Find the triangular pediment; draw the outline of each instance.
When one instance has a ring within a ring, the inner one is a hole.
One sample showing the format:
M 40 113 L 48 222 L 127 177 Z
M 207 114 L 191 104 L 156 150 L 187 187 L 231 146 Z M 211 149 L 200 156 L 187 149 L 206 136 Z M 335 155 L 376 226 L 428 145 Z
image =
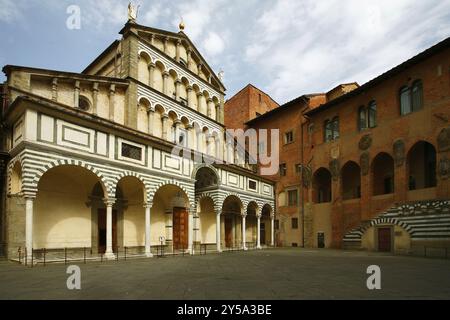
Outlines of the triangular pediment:
M 225 87 L 213 69 L 209 65 L 198 50 L 194 44 L 186 34 L 182 30 L 177 33 L 164 30 L 141 25 L 134 23 L 127 23 L 120 33 L 122 34 L 126 34 L 126 32 L 130 31 L 136 34 L 139 38 L 143 40 L 149 44 L 154 43 L 155 48 L 163 52 L 161 41 L 167 38 L 176 40 L 180 40 L 182 44 L 186 49 L 190 48 L 196 60 L 195 62 L 202 65 L 208 72 L 211 76 L 214 82 L 217 83 L 221 91 L 226 91 Z

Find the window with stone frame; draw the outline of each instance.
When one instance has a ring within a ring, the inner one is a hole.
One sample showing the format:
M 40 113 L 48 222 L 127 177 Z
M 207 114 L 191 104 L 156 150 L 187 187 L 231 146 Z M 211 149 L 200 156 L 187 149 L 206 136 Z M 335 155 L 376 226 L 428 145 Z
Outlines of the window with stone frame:
M 288 193 L 288 206 L 297 206 L 298 204 L 298 193 L 297 189 L 293 189 L 295 190 L 289 190 Z
M 124 157 L 140 161 L 142 160 L 142 148 L 125 143 L 122 143 L 121 148 L 121 153 L 122 157 Z
M 287 132 L 284 135 L 284 144 L 288 144 L 294 142 L 294 133 L 292 130 Z
M 340 135 L 339 130 L 339 117 L 335 116 L 332 120 L 326 120 L 324 124 L 324 141 L 326 142 L 333 141 L 338 139 Z

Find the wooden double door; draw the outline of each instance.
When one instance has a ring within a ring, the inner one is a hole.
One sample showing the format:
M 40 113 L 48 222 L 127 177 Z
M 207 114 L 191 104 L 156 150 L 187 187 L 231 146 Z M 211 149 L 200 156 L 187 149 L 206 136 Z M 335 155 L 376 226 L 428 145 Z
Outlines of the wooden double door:
M 106 252 L 107 240 L 107 230 L 106 213 L 106 209 L 98 209 L 98 253 L 103 254 Z M 113 209 L 112 216 L 112 241 L 113 251 L 116 252 L 117 250 L 117 211 Z
M 188 212 L 186 208 L 173 208 L 173 246 L 174 250 L 184 250 L 188 249 L 188 235 L 189 219 Z

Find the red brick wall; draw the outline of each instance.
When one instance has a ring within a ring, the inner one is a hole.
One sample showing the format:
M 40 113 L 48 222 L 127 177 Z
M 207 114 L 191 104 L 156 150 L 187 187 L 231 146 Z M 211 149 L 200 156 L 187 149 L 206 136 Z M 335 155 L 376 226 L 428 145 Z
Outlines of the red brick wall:
M 225 127 L 232 129 L 245 128 L 245 123 L 250 120 L 256 118 L 256 113 L 263 114 L 279 106 L 275 101 L 274 101 L 265 93 L 251 85 L 248 85 L 225 103 Z
M 329 168 L 332 153 L 338 154 L 341 169 L 349 160 L 360 164 L 360 157 L 363 151 L 359 149 L 358 144 L 363 136 L 369 134 L 372 138 L 372 146 L 368 149 L 370 162 L 381 152 L 385 152 L 394 157 L 393 150 L 393 143 L 400 138 L 404 141 L 406 154 L 416 142 L 421 140 L 430 142 L 437 150 L 437 168 L 440 159 L 444 157 L 450 157 L 449 152 L 438 152 L 437 137 L 441 130 L 449 126 L 450 112 L 450 49 L 447 49 L 413 66 L 367 90 L 315 115 L 311 115 L 310 122 L 314 127 L 313 134 L 308 134 L 305 130 L 304 149 L 307 159 L 312 159 L 311 165 L 314 172 L 321 167 Z M 333 182 L 333 207 L 332 212 L 333 234 L 333 247 L 340 247 L 343 235 L 362 221 L 370 219 L 378 215 L 391 206 L 396 202 L 405 202 L 408 198 L 408 178 L 406 160 L 403 165 L 394 167 L 395 190 L 393 196 L 376 197 L 372 196 L 373 172 L 361 177 L 361 199 L 350 205 L 343 201 L 340 182 Z M 406 115 L 400 116 L 399 91 L 402 86 L 412 83 L 415 79 L 421 79 L 423 84 L 424 106 L 422 110 Z M 362 105 L 366 106 L 374 98 L 377 103 L 377 127 L 359 132 L 357 126 L 358 108 Z M 323 125 L 326 119 L 330 119 L 339 115 L 340 125 L 340 138 L 335 142 L 324 143 Z M 450 198 L 450 181 L 439 178 L 435 192 L 437 198 Z M 438 76 L 438 67 L 442 71 L 442 75 Z

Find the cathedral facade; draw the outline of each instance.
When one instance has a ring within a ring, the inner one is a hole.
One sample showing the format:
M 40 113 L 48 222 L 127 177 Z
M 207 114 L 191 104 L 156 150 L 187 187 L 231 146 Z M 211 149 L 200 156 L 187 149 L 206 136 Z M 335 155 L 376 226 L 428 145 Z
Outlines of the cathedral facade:
M 183 24 L 177 33 L 141 26 L 130 20 L 120 32 L 122 39 L 114 42 L 80 74 L 8 65 L 3 70 L 7 77 L 4 87 L 4 148 L 10 159 L 6 168 L 5 205 L 2 220 L 3 240 L 8 258 L 13 259 L 19 256 L 31 257 L 36 252 L 54 252 L 69 251 L 73 254 L 81 251 L 111 259 L 124 249 L 149 258 L 161 247 L 170 252 L 194 253 L 199 250 L 221 251 L 230 248 L 248 249 L 274 245 L 274 183 L 259 176 L 243 150 L 239 148 L 234 139 L 227 138 L 224 122 L 224 103 L 225 87 L 183 31 Z M 173 153 L 181 147 L 186 153 Z

